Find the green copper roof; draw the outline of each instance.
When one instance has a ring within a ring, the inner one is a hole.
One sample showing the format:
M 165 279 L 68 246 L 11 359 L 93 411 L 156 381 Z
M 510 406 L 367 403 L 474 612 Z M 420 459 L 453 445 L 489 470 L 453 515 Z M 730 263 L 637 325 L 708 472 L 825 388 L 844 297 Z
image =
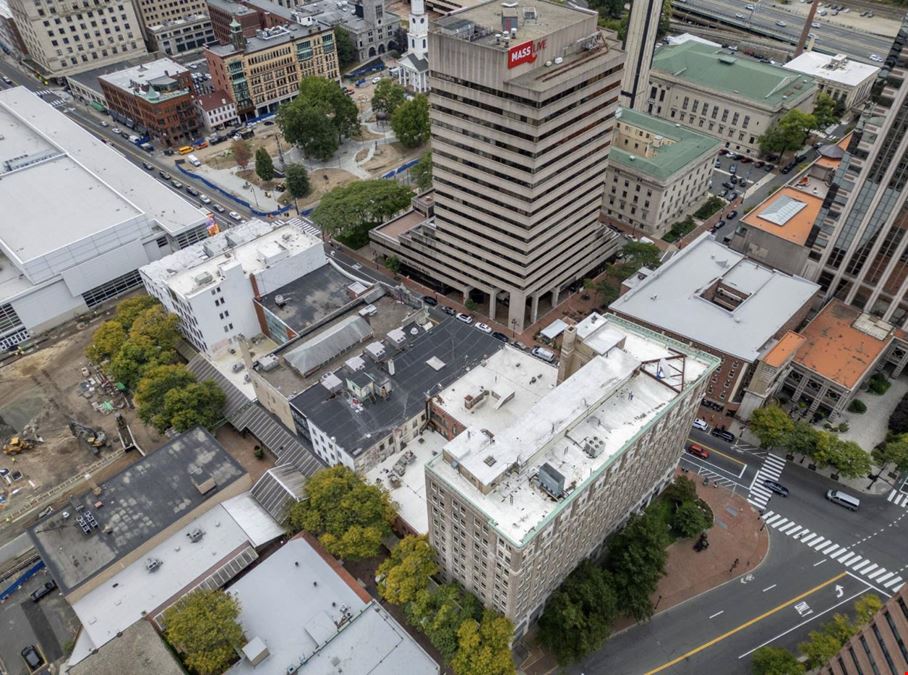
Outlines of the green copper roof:
M 657 49 L 653 57 L 652 71 L 675 77 L 697 86 L 773 108 L 779 107 L 787 100 L 797 100 L 806 92 L 817 86 L 812 77 L 769 64 L 765 64 L 748 57 L 739 56 L 721 48 L 692 41 L 677 45 L 668 45 Z
M 644 174 L 657 179 L 666 179 L 684 167 L 702 158 L 708 154 L 715 154 L 722 141 L 690 129 L 656 117 L 629 109 L 621 109 L 618 114 L 618 121 L 650 132 L 673 142 L 656 149 L 656 154 L 649 158 L 637 155 L 620 148 L 617 144 L 618 132 L 614 131 L 614 138 L 609 157 L 612 164 L 632 169 L 636 173 Z

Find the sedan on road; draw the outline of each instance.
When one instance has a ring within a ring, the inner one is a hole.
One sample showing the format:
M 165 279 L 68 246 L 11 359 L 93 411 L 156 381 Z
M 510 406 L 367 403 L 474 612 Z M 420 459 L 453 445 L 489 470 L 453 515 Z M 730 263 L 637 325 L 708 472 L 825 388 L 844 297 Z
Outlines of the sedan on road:
M 149 171 L 153 170 L 155 168 L 154 167 L 151 163 L 147 162 L 143 162 L 142 164 L 145 169 Z
M 215 203 L 214 205 L 213 203 L 213 209 L 219 213 L 223 214 L 226 210 L 224 207 L 219 204 Z
M 492 337 L 502 342 L 507 343 L 509 339 L 507 335 L 501 332 L 492 332 Z
M 438 305 L 437 300 L 433 297 L 424 295 L 422 298 L 423 303 L 433 307 Z
M 37 602 L 54 591 L 57 587 L 56 581 L 50 580 L 37 590 L 32 592 L 30 596 L 33 602 Z
M 463 313 L 456 313 L 456 319 L 464 323 L 469 324 L 473 324 L 473 317 L 467 314 Z
M 199 194 L 199 198 L 201 202 L 207 205 L 212 203 L 212 201 L 208 196 L 204 194 Z
M 237 221 L 237 222 L 242 221 L 242 216 L 238 213 L 234 211 L 229 211 L 228 215 L 232 220 Z
M 446 314 L 450 316 L 455 316 L 457 313 L 454 309 L 448 306 L 441 306 L 441 311 Z
M 475 328 L 479 330 L 484 333 L 491 335 L 493 331 L 491 327 L 484 323 L 475 323 Z
M 121 131 L 118 127 L 114 127 L 111 129 L 112 133 L 119 135 L 120 133 L 121 135 Z
M 708 431 L 709 427 L 706 421 L 700 418 L 696 418 L 692 425 L 692 428 L 703 431 Z
M 694 443 L 687 448 L 687 452 L 693 455 L 702 459 L 709 459 L 709 452 L 704 448 L 698 444 Z
M 717 428 L 712 430 L 711 435 L 726 441 L 727 442 L 732 443 L 736 440 L 736 436 L 726 430 Z
M 789 489 L 780 483 L 776 481 L 769 479 L 764 479 L 763 484 L 768 490 L 783 497 L 789 497 Z

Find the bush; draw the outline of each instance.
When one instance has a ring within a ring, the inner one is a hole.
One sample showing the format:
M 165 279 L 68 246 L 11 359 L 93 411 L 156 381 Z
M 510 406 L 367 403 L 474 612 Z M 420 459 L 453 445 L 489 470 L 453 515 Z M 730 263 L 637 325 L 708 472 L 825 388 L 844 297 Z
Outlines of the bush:
M 688 215 L 686 219 L 673 224 L 669 232 L 662 237 L 662 240 L 667 242 L 672 243 L 680 239 L 692 231 L 696 226 L 693 216 Z
M 888 427 L 890 431 L 896 434 L 902 434 L 908 432 L 908 393 L 900 401 L 890 416 L 888 423 Z
M 848 411 L 853 413 L 862 414 L 867 411 L 867 407 L 865 403 L 859 399 L 855 399 L 848 405 Z
M 876 373 L 870 377 L 867 384 L 867 388 L 869 392 L 878 395 L 884 394 L 890 388 L 891 383 L 885 375 L 881 373 Z
M 724 207 L 724 201 L 720 198 L 716 196 L 712 196 L 694 213 L 694 217 L 701 220 L 706 220 Z

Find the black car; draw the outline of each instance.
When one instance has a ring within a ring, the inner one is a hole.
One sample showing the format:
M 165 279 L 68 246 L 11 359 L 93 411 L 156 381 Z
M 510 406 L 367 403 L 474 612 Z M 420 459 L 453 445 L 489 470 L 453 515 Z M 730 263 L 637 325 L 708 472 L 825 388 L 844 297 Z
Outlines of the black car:
M 454 309 L 447 306 L 441 306 L 441 311 L 450 316 L 454 316 L 457 312 Z
M 224 207 L 219 204 L 216 203 L 212 205 L 212 208 L 218 212 L 219 213 L 223 213 L 227 210 Z
M 722 187 L 727 188 L 725 189 L 730 190 L 734 188 L 734 184 L 730 181 L 726 181 L 722 183 Z
M 738 214 L 737 210 L 733 210 L 729 212 L 725 216 L 727 220 L 731 220 L 735 219 L 738 215 Z
M 47 595 L 51 593 L 57 588 L 57 584 L 53 580 L 49 580 L 51 581 L 46 582 L 42 587 L 33 592 L 30 596 L 33 602 L 37 602 L 41 599 Z
M 43 658 L 37 650 L 34 645 L 30 645 L 27 647 L 22 649 L 20 653 L 27 666 L 28 666 L 29 672 L 33 672 L 46 663 Z
M 769 479 L 764 479 L 763 484 L 767 489 L 774 493 L 785 497 L 789 497 L 789 490 L 779 482 Z
M 167 148 L 163 150 L 163 154 L 167 156 L 172 156 L 176 153 L 175 152 L 172 148 Z
M 508 336 L 503 333 L 496 331 L 490 335 L 494 338 L 505 343 L 507 343 L 509 339 Z
M 424 304 L 434 307 L 438 304 L 437 300 L 433 297 L 429 296 L 422 296 L 422 300 Z
M 737 192 L 733 191 L 727 195 L 727 197 L 728 201 L 732 202 L 736 200 L 739 196 Z
M 730 432 L 723 429 L 715 428 L 710 432 L 712 436 L 719 438 L 726 441 L 726 442 L 731 443 L 736 440 L 736 436 Z
M 772 171 L 774 167 L 771 163 L 768 163 L 764 165 L 763 170 L 768 173 Z
M 786 166 L 782 168 L 780 172 L 783 174 L 787 174 L 791 172 L 792 168 L 791 166 L 786 165 Z
M 167 172 L 163 170 L 159 170 L 159 174 L 162 179 L 167 180 L 171 180 L 171 176 Z
M 187 193 L 188 193 L 194 196 L 199 196 L 200 192 L 198 190 L 191 186 L 187 186 L 186 189 Z

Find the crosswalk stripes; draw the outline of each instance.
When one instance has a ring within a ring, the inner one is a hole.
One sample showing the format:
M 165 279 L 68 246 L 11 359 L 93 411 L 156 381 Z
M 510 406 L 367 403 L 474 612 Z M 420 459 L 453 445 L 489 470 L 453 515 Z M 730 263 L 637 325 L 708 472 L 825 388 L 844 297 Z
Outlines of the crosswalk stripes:
M 760 510 L 765 509 L 773 493 L 763 485 L 763 481 L 767 479 L 777 481 L 781 475 L 785 467 L 785 460 L 771 453 L 768 453 L 761 467 L 756 473 L 749 489 L 748 502 Z
M 894 489 L 890 491 L 887 497 L 888 501 L 900 506 L 908 508 L 908 493 L 902 492 L 899 490 Z
M 877 587 L 893 593 L 898 592 L 904 584 L 903 577 L 882 567 L 847 547 L 843 547 L 781 515 L 770 510 L 761 515 L 765 524 L 780 533 L 811 548 L 848 569 L 850 573 L 860 576 Z

